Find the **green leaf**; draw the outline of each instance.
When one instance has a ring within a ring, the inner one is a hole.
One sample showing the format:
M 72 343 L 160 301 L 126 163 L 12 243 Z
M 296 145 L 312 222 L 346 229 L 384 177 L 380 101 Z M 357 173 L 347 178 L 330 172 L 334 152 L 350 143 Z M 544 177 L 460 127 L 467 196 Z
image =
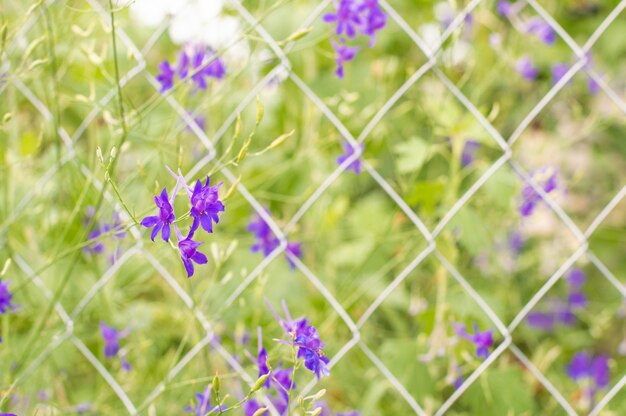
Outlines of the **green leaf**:
M 429 155 L 429 151 L 427 143 L 423 140 L 418 138 L 413 138 L 405 142 L 401 143 L 395 146 L 393 150 L 398 156 L 396 163 L 397 170 L 401 173 L 407 173 L 419 171 Z

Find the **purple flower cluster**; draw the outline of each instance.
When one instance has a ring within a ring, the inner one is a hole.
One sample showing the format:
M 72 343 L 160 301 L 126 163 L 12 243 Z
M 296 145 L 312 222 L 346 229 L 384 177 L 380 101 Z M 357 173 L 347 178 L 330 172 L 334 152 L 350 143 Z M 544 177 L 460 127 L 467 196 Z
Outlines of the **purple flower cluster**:
M 565 63 L 557 63 L 552 66 L 552 83 L 555 84 L 566 74 L 569 69 L 569 65 Z M 597 94 L 599 92 L 600 88 L 599 84 L 590 76 L 588 76 L 587 81 L 587 88 L 590 94 L 593 95 Z M 590 53 L 588 52 L 585 57 L 585 62 L 584 69 L 591 69 L 593 65 L 593 60 Z
M 210 414 L 214 412 L 224 411 L 228 408 L 221 405 L 221 410 L 219 406 L 211 406 L 210 395 L 211 386 L 208 384 L 203 393 L 196 393 L 195 395 L 197 402 L 196 406 L 189 405 L 183 410 L 186 412 L 193 412 L 197 416 L 204 416 Z
M 269 256 L 280 244 L 280 240 L 273 234 L 269 225 L 259 214 L 256 218 L 249 223 L 247 228 L 249 232 L 252 232 L 257 241 L 251 246 L 251 251 L 255 253 L 261 251 L 265 257 Z M 289 265 L 293 270 L 295 268 L 295 264 L 291 258 L 291 256 L 298 258 L 302 257 L 301 243 L 297 242 L 290 242 L 285 249 L 286 258 Z M 266 211 L 269 216 L 269 211 L 267 208 Z
M 151 238 L 154 242 L 160 231 L 163 241 L 168 242 L 171 236 L 171 226 L 173 225 L 182 262 L 187 272 L 188 277 L 192 277 L 194 273 L 194 264 L 205 264 L 209 261 L 206 256 L 197 250 L 203 243 L 192 240 L 195 233 L 200 227 L 208 233 L 213 233 L 213 223 L 219 223 L 219 213 L 226 209 L 219 198 L 218 191 L 222 183 L 215 186 L 210 186 L 210 180 L 207 176 L 204 186 L 201 181 L 197 180 L 193 188 L 187 185 L 182 175 L 177 175 L 170 171 L 173 176 L 177 178 L 177 182 L 171 197 L 168 196 L 167 188 L 163 189 L 160 195 L 153 198 L 158 209 L 158 215 L 145 217 L 141 222 L 142 227 L 152 228 Z M 191 205 L 190 215 L 193 219 L 193 223 L 187 236 L 183 237 L 178 227 L 174 222 L 176 218 L 173 206 L 174 199 L 181 184 L 182 184 L 188 196 Z
M 566 369 L 568 375 L 572 380 L 577 381 L 585 380 L 589 382 L 588 390 L 586 392 L 592 401 L 597 391 L 608 386 L 610 378 L 610 373 L 608 363 L 609 357 L 606 355 L 599 355 L 594 357 L 584 352 L 578 352 L 573 357 Z
M 516 62 L 515 67 L 516 71 L 525 79 L 529 81 L 533 81 L 538 77 L 539 71 L 537 67 L 533 64 L 532 59 L 528 56 L 523 56 Z
M 16 309 L 16 305 L 13 305 L 11 301 L 12 301 L 13 295 L 8 288 L 8 284 L 11 282 L 8 280 L 3 283 L 1 278 L 0 281 L 0 314 L 6 314 L 10 310 Z M 1 337 L 0 340 L 1 343 Z
M 101 334 L 105 344 L 104 349 L 104 355 L 106 359 L 111 359 L 117 356 L 120 350 L 119 340 L 127 336 L 129 332 L 128 328 L 127 330 L 119 331 L 113 327 L 107 326 L 104 322 L 100 322 L 100 326 Z M 120 354 L 120 356 L 122 367 L 125 371 L 130 371 L 131 367 L 127 360 L 125 358 L 124 354 Z
M 573 325 L 575 321 L 574 311 L 585 307 L 587 303 L 587 299 L 582 289 L 586 279 L 585 273 L 577 268 L 573 268 L 569 273 L 566 279 L 568 286 L 568 293 L 565 300 L 553 300 L 549 302 L 549 309 L 542 311 L 534 311 L 528 314 L 527 319 L 528 326 L 548 331 L 553 329 L 558 323 L 567 326 Z
M 387 17 L 380 7 L 377 0 L 335 0 L 336 12 L 328 13 L 323 16 L 324 22 L 335 25 L 335 34 L 338 41 L 333 40 L 332 43 L 336 53 L 336 62 L 337 66 L 336 75 L 340 78 L 344 78 L 344 63 L 348 62 L 354 59 L 359 48 L 347 45 L 346 35 L 349 39 L 354 39 L 358 33 L 370 37 L 369 47 L 373 46 L 375 42 L 376 32 L 384 28 L 387 22 Z
M 494 343 L 493 336 L 493 330 L 488 330 L 480 333 L 477 323 L 473 325 L 474 334 L 467 333 L 468 332 L 463 324 L 455 324 L 455 331 L 457 335 L 469 341 L 475 345 L 476 349 L 476 355 L 478 358 L 485 359 L 490 355 L 490 348 L 492 348 Z
M 105 252 L 106 246 L 105 242 L 108 241 L 113 243 L 118 242 L 126 237 L 126 233 L 118 215 L 115 211 L 111 223 L 101 223 L 95 222 L 93 230 L 88 233 L 88 240 L 95 240 L 83 249 L 84 252 L 96 255 Z M 94 207 L 89 206 L 84 222 L 86 224 L 91 224 L 95 210 Z M 121 254 L 121 247 L 118 247 L 110 253 L 109 260 L 113 263 Z M 106 236 L 110 234 L 105 240 L 99 238 L 102 236 Z
M 531 177 L 538 186 L 542 188 L 545 193 L 548 194 L 558 189 L 557 176 L 558 171 L 555 168 L 545 167 L 532 173 Z M 534 212 L 535 208 L 542 198 L 529 183 L 524 185 L 521 196 L 522 200 L 519 209 L 520 214 L 524 217 L 528 217 Z
M 191 74 L 192 81 L 196 87 L 202 90 L 206 89 L 208 85 L 206 78 L 223 79 L 226 72 L 225 65 L 222 59 L 216 56 L 214 52 L 210 49 L 202 46 L 194 46 L 181 51 L 176 65 L 171 65 L 169 61 L 165 60 L 158 67 L 160 72 L 156 78 L 161 85 L 160 93 L 164 93 L 173 88 L 173 86 L 176 75 L 182 80 L 187 80 Z
M 522 22 L 526 33 L 535 36 L 544 43 L 551 46 L 556 42 L 556 34 L 551 26 L 539 16 L 534 16 Z M 519 11 L 523 8 L 523 5 L 519 5 L 516 3 L 511 3 L 505 0 L 501 0 L 496 4 L 496 9 L 499 14 L 504 17 L 509 18 L 516 16 L 518 20 L 521 19 L 517 15 Z
M 354 155 L 355 149 L 353 146 L 347 143 L 343 143 L 344 154 L 337 158 L 337 165 L 341 165 L 343 163 L 348 159 Z M 346 168 L 346 170 L 353 170 L 355 174 L 360 174 L 361 170 L 361 159 L 357 158 L 349 164 Z M 363 151 L 363 144 L 358 145 L 361 155 Z
M 285 344 L 297 346 L 297 357 L 304 360 L 305 367 L 314 373 L 318 379 L 322 376 L 327 376 L 331 373 L 327 367 L 329 360 L 322 351 L 325 345 L 320 339 L 318 331 L 314 326 L 310 325 L 308 320 L 304 318 L 293 320 L 283 300 L 283 307 L 286 319 L 282 319 L 273 309 L 269 304 L 271 310 L 277 320 L 281 325 L 290 338 L 290 342 L 284 341 Z

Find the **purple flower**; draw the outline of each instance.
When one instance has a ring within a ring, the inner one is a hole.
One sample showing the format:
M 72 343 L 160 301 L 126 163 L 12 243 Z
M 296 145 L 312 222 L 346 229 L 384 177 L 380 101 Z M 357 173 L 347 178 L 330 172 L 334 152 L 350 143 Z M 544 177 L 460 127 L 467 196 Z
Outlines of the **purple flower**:
M 462 153 L 461 158 L 461 164 L 465 167 L 473 163 L 475 156 L 476 151 L 480 148 L 480 142 L 470 139 L 465 142 Z
M 158 66 L 160 73 L 156 77 L 156 79 L 161 85 L 160 93 L 162 94 L 173 87 L 173 83 L 175 74 L 175 70 L 166 59 Z
M 330 361 L 323 353 L 323 349 L 325 345 L 320 339 L 317 329 L 311 325 L 307 319 L 303 318 L 293 321 L 284 300 L 282 303 L 286 319 L 282 319 L 274 310 L 271 304 L 267 303 L 272 313 L 292 340 L 293 344 L 297 347 L 297 357 L 304 360 L 305 367 L 314 373 L 318 379 L 322 376 L 326 376 L 330 374 L 326 364 Z M 290 341 L 283 343 L 291 345 Z
M 146 217 L 141 221 L 141 225 L 147 228 L 154 227 L 151 234 L 152 242 L 161 230 L 162 239 L 167 242 L 169 239 L 171 231 L 170 225 L 175 219 L 173 208 L 169 200 L 166 188 L 164 188 L 160 196 L 155 196 L 154 199 L 156 205 L 159 210 L 159 216 L 150 216 Z
M 480 333 L 477 323 L 473 325 L 474 333 L 470 335 L 462 324 L 455 324 L 455 331 L 457 335 L 473 343 L 476 347 L 476 353 L 477 357 L 484 359 L 488 357 L 490 353 L 488 349 L 492 348 L 494 343 L 493 338 L 493 330 L 488 330 Z
M 587 299 L 585 294 L 581 292 L 571 292 L 568 296 L 568 301 L 569 307 L 573 309 L 577 309 L 584 308 L 587 304 Z
M 353 156 L 354 152 L 354 147 L 348 143 L 343 143 L 344 154 L 337 158 L 337 165 L 340 165 L 348 159 Z M 357 158 L 349 164 L 346 168 L 346 170 L 353 170 L 355 174 L 360 174 L 361 170 L 361 162 L 359 158 Z M 363 151 L 363 144 L 359 144 L 359 149 L 362 154 Z
M 523 237 L 521 233 L 517 231 L 513 231 L 509 236 L 509 247 L 512 252 L 516 255 L 520 253 L 524 245 L 524 242 Z
M 370 47 L 374 46 L 375 40 L 376 32 L 386 27 L 387 17 L 383 12 L 380 7 L 377 0 L 363 0 L 357 11 L 364 14 L 362 29 L 362 33 L 370 37 L 370 41 L 368 45 Z
M 270 371 L 267 364 L 267 351 L 261 347 L 258 352 L 257 360 L 258 374 L 258 378 L 264 375 L 269 373 Z M 271 380 L 269 378 L 264 385 L 266 388 L 270 387 Z
M 361 17 L 358 12 L 354 2 L 354 0 L 340 0 L 335 13 L 328 13 L 322 17 L 325 23 L 336 23 L 336 35 L 341 35 L 345 32 L 346 35 L 351 38 L 355 37 L 357 26 L 362 23 Z
M 534 35 L 538 37 L 544 43 L 549 45 L 553 45 L 556 39 L 556 35 L 554 31 L 551 26 L 540 17 L 532 17 L 526 24 L 526 32 Z
M 581 288 L 584 284 L 586 280 L 586 275 L 581 269 L 577 268 L 573 268 L 568 274 L 566 278 L 567 282 L 571 288 L 576 289 Z
M 278 239 L 273 234 L 267 222 L 259 215 L 256 220 L 249 223 L 247 229 L 252 232 L 257 240 L 251 247 L 251 251 L 254 252 L 262 251 L 266 258 L 270 253 L 276 249 L 280 243 Z
M 203 243 L 194 241 L 192 240 L 193 236 L 193 231 L 185 238 L 183 240 L 181 235 L 179 238 L 178 246 L 182 261 L 188 275 L 188 278 L 192 277 L 194 273 L 194 262 L 199 265 L 208 263 L 207 256 L 197 250 Z
M 517 61 L 515 65 L 516 71 L 525 79 L 529 81 L 534 81 L 538 75 L 539 71 L 534 65 L 530 57 L 524 56 Z
M 551 70 L 552 74 L 552 83 L 553 85 L 557 83 L 562 78 L 563 78 L 569 69 L 568 65 L 563 63 L 557 63 L 552 66 Z
M 190 60 L 188 55 L 184 50 L 180 52 L 180 53 L 178 61 L 178 72 L 180 79 L 184 79 L 188 76 Z
M 359 49 L 358 47 L 351 47 L 340 43 L 332 42 L 333 47 L 336 52 L 336 60 L 337 68 L 335 72 L 338 78 L 343 79 L 344 77 L 344 68 L 343 64 L 352 60 L 356 55 Z
M 599 92 L 600 88 L 600 85 L 590 76 L 589 75 L 587 82 L 587 87 L 591 95 L 595 95 Z
M 272 379 L 272 383 L 276 388 L 279 393 L 283 398 L 285 402 L 288 402 L 289 395 L 289 391 L 295 388 L 295 383 L 291 380 L 292 370 L 290 369 L 283 369 L 279 368 L 273 372 Z
M 527 315 L 526 320 L 528 325 L 535 328 L 544 330 L 549 331 L 553 329 L 555 325 L 555 316 L 553 313 L 537 312 L 532 311 Z
M 541 187 L 546 194 L 553 192 L 558 188 L 557 175 L 557 169 L 550 170 L 549 168 L 544 168 L 531 174 L 532 179 Z M 542 199 L 541 197 L 530 184 L 526 184 L 522 190 L 522 202 L 519 209 L 521 216 L 528 217 L 533 213 L 536 206 Z M 548 176 L 547 174 L 551 172 Z
M 511 3 L 505 0 L 500 0 L 497 4 L 496 9 L 497 11 L 501 16 L 508 17 L 512 14 L 513 8 Z
M 125 238 L 126 234 L 122 225 L 118 214 L 114 211 L 112 223 L 105 223 L 101 225 L 95 222 L 95 228 L 88 234 L 87 239 L 90 240 L 95 240 L 104 235 L 111 234 L 110 238 L 113 240 L 117 239 L 118 240 Z M 95 241 L 84 247 L 83 252 L 94 254 L 99 254 L 103 253 L 105 249 L 105 245 L 103 241 Z M 84 222 L 88 225 L 93 217 L 94 208 L 89 206 L 87 215 Z M 116 251 L 121 253 L 121 248 Z
M 208 176 L 203 187 L 201 181 L 197 180 L 192 194 L 190 198 L 192 207 L 190 213 L 194 220 L 191 230 L 193 232 L 201 225 L 203 229 L 209 233 L 213 233 L 212 226 L 212 222 L 219 223 L 219 212 L 223 212 L 225 208 L 223 204 L 219 199 L 218 192 L 221 183 L 213 187 L 209 186 L 210 180 Z
M 4 314 L 8 312 L 8 310 L 12 310 L 16 308 L 16 305 L 13 305 L 11 302 L 13 295 L 8 288 L 9 280 L 3 283 L 0 277 L 0 314 Z
M 287 261 L 291 269 L 295 269 L 296 265 L 295 264 L 292 260 L 290 256 L 290 255 L 298 258 L 302 258 L 301 243 L 297 242 L 291 242 L 293 243 L 288 243 L 286 249 L 285 249 Z
M 254 416 L 257 411 L 263 408 L 255 399 L 249 399 L 244 405 L 244 416 Z M 267 411 L 264 412 L 260 414 L 263 415 L 267 414 Z
M 197 47 L 192 58 L 193 71 L 192 80 L 199 88 L 203 90 L 207 88 L 207 83 L 204 77 L 210 77 L 222 80 L 225 75 L 225 66 L 223 60 L 218 57 L 214 57 L 214 52 L 201 47 Z
M 214 412 L 225 411 L 228 407 L 220 406 L 211 406 L 210 397 L 211 386 L 208 384 L 203 393 L 196 393 L 195 396 L 198 403 L 194 406 L 188 406 L 183 410 L 186 412 L 193 412 L 197 416 L 204 416 L 210 413 Z
M 104 355 L 106 359 L 110 359 L 117 356 L 120 348 L 119 344 L 119 340 L 127 336 L 129 331 L 128 329 L 123 331 L 119 331 L 113 327 L 109 327 L 101 320 L 100 325 L 101 335 L 103 339 L 105 344 L 104 349 Z M 130 371 L 130 365 L 122 356 L 122 366 L 126 371 Z
M 575 381 L 578 381 L 587 379 L 593 381 L 595 389 L 600 389 L 605 387 L 609 384 L 610 374 L 608 366 L 608 361 L 609 357 L 605 355 L 600 355 L 596 357 L 592 357 L 588 354 L 584 352 L 577 352 L 574 356 L 566 369 L 569 377 Z

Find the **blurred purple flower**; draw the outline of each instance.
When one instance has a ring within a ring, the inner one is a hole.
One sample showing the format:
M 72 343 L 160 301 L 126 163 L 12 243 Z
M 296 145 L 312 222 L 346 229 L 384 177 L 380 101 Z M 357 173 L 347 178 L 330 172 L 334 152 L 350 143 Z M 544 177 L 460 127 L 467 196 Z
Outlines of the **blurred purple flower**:
M 469 334 L 463 324 L 455 324 L 455 331 L 457 335 L 473 343 L 476 347 L 476 354 L 478 358 L 486 359 L 490 355 L 489 349 L 492 348 L 494 343 L 493 338 L 493 331 L 491 330 L 480 332 L 477 324 L 473 325 L 474 334 Z
M 355 149 L 353 146 L 348 143 L 343 143 L 342 145 L 345 153 L 337 158 L 337 165 L 341 165 L 343 163 L 348 159 L 353 156 Z M 361 170 L 361 162 L 359 158 L 357 158 L 346 167 L 346 170 L 353 170 L 355 174 L 360 174 Z M 363 152 L 363 145 L 359 144 L 358 146 L 361 153 Z
M 472 139 L 468 139 L 470 140 L 465 141 L 461 157 L 461 163 L 464 168 L 474 162 L 476 152 L 481 146 L 480 142 L 476 141 Z
M 512 5 L 511 3 L 505 0 L 499 0 L 497 4 L 496 9 L 497 11 L 501 16 L 508 17 L 510 16 L 513 10 Z
M 544 330 L 549 331 L 553 329 L 555 325 L 555 315 L 552 313 L 539 312 L 532 311 L 527 315 L 526 320 L 528 325 L 535 328 Z
M 587 299 L 585 294 L 581 292 L 571 292 L 568 296 L 568 303 L 571 309 L 577 309 L 584 308 L 587 304 Z
M 513 231 L 509 236 L 509 247 L 512 253 L 516 255 L 520 253 L 524 245 L 524 242 L 522 234 L 518 231 Z
M 254 252 L 262 251 L 265 258 L 266 257 L 279 246 L 280 242 L 274 235 L 266 221 L 259 215 L 257 219 L 250 222 L 247 227 L 248 231 L 252 232 L 257 240 L 251 247 L 251 251 Z M 269 216 L 269 210 L 266 210 Z
M 291 269 L 295 269 L 296 267 L 295 263 L 291 259 L 290 255 L 292 256 L 300 259 L 302 256 L 301 243 L 299 242 L 292 242 L 287 244 L 287 246 L 285 250 L 286 254 L 286 258 L 289 265 Z
M 104 349 L 104 355 L 106 359 L 110 359 L 117 356 L 120 348 L 119 344 L 119 340 L 126 337 L 129 332 L 128 328 L 122 331 L 119 331 L 113 327 L 107 326 L 105 322 L 101 321 L 100 324 L 101 335 L 103 339 L 105 344 Z M 130 371 L 130 365 L 122 356 L 122 366 L 126 371 Z
M 3 283 L 0 277 L 0 314 L 4 314 L 8 312 L 8 310 L 12 310 L 16 308 L 16 305 L 12 305 L 11 301 L 14 295 L 9 291 L 8 286 L 11 280 L 8 280 Z
M 567 282 L 571 288 L 577 289 L 581 288 L 584 284 L 586 280 L 586 275 L 581 269 L 577 268 L 571 269 L 566 278 Z
M 196 406 L 189 405 L 183 410 L 186 412 L 193 412 L 197 416 L 204 416 L 213 412 L 225 411 L 228 408 L 224 406 L 211 406 L 210 397 L 211 386 L 208 384 L 203 393 L 196 393 L 195 395 L 197 402 Z
M 561 78 L 563 78 L 569 69 L 568 65 L 563 63 L 557 63 L 552 66 L 551 70 L 552 74 L 552 83 L 553 85 L 559 82 Z
M 209 186 L 210 180 L 207 175 L 204 187 L 199 179 L 197 180 L 190 199 L 192 207 L 190 214 L 194 221 L 190 231 L 195 232 L 200 224 L 203 229 L 209 233 L 213 233 L 212 226 L 212 222 L 219 223 L 219 212 L 224 212 L 225 208 L 223 204 L 219 199 L 218 191 L 222 183 L 212 187 Z
M 362 28 L 362 33 L 370 37 L 370 41 L 368 45 L 370 47 L 374 46 L 375 40 L 376 32 L 386 27 L 387 17 L 381 9 L 378 3 L 378 0 L 363 0 L 357 11 L 364 14 Z
M 336 60 L 337 68 L 335 72 L 338 78 L 343 79 L 344 77 L 344 68 L 343 64 L 352 60 L 356 55 L 359 49 L 358 47 L 352 47 L 339 43 L 333 41 L 332 44 L 336 52 Z
M 249 399 L 244 405 L 244 416 L 254 416 L 256 412 L 263 408 L 255 399 Z M 264 415 L 268 413 L 266 410 L 265 412 L 261 413 L 261 415 Z
M 166 59 L 158 66 L 160 73 L 156 76 L 156 80 L 161 84 L 160 93 L 162 94 L 167 91 L 173 88 L 173 85 L 175 73 L 174 69 Z
M 587 82 L 587 86 L 589 91 L 591 95 L 595 95 L 599 92 L 600 88 L 600 86 L 594 79 L 589 76 Z
M 552 170 L 550 175 L 546 176 L 550 172 L 548 167 L 532 173 L 531 177 L 547 195 L 558 188 L 557 175 L 558 171 L 555 169 Z M 530 184 L 526 184 L 522 190 L 522 202 L 519 209 L 521 216 L 528 217 L 533 213 L 536 206 L 542 199 L 541 197 Z
M 585 380 L 586 379 L 591 380 L 594 384 L 594 388 L 600 389 L 605 387 L 609 384 L 610 374 L 608 366 L 608 361 L 609 357 L 605 355 L 601 355 L 593 357 L 584 352 L 577 352 L 568 365 L 566 370 L 569 377 L 575 381 Z
M 154 196 L 154 200 L 156 205 L 159 210 L 159 215 L 146 217 L 141 221 L 141 225 L 147 228 L 153 227 L 151 237 L 152 242 L 161 230 L 161 235 L 164 241 L 169 241 L 171 230 L 170 225 L 175 219 L 173 208 L 168 198 L 168 194 L 166 189 L 164 187 L 160 196 Z
M 357 28 L 362 22 L 361 17 L 358 12 L 354 0 L 339 0 L 335 13 L 328 13 L 323 16 L 323 21 L 327 23 L 332 23 L 336 25 L 336 29 L 335 31 L 336 35 L 341 35 L 345 32 L 346 35 L 351 38 L 355 37 Z
M 548 45 L 553 45 L 556 40 L 556 35 L 554 31 L 551 26 L 540 17 L 536 16 L 528 20 L 526 24 L 526 32 L 532 34 L 536 36 L 543 42 Z
M 524 56 L 517 61 L 515 65 L 516 71 L 525 79 L 529 81 L 534 81 L 537 77 L 539 72 L 537 68 L 533 64 L 531 58 L 527 56 Z

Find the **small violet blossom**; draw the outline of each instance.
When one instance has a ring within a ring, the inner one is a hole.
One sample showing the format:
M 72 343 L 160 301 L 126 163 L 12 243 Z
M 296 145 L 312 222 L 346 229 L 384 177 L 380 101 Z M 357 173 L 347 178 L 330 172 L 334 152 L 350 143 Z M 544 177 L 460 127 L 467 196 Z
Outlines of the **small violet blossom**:
M 474 162 L 476 152 L 481 147 L 480 142 L 470 139 L 465 142 L 462 153 L 461 158 L 461 163 L 463 167 L 467 167 Z
M 320 339 L 318 331 L 314 326 L 310 325 L 308 320 L 303 318 L 292 320 L 291 316 L 284 301 L 282 302 L 286 319 L 282 319 L 274 310 L 271 305 L 268 304 L 272 313 L 291 339 L 291 341 L 282 341 L 284 344 L 297 346 L 297 357 L 304 360 L 305 367 L 314 373 L 318 379 L 322 376 L 327 376 L 331 373 L 327 367 L 329 360 L 324 354 L 323 349 L 325 345 Z
M 220 406 L 211 406 L 210 397 L 211 386 L 208 384 L 203 393 L 196 393 L 195 395 L 197 402 L 196 406 L 189 405 L 183 410 L 186 412 L 193 412 L 194 415 L 199 416 L 204 416 L 214 412 L 225 411 L 228 407 Z
M 197 250 L 203 243 L 199 242 L 193 240 L 193 232 L 190 232 L 188 236 L 184 238 L 180 235 L 178 235 L 178 246 L 181 258 L 189 278 L 193 276 L 195 270 L 194 270 L 193 262 L 200 265 L 208 263 L 208 259 L 205 254 L 202 253 Z M 176 227 L 177 234 L 179 233 Z
M 221 183 L 213 187 L 209 186 L 210 180 L 207 176 L 204 187 L 199 179 L 197 180 L 190 199 L 192 206 L 190 213 L 194 220 L 191 230 L 195 231 L 200 224 L 204 230 L 209 233 L 213 233 L 212 222 L 218 223 L 219 219 L 218 214 L 226 209 L 223 204 L 219 199 L 218 192 Z
M 356 149 L 351 145 L 345 142 L 343 145 L 344 150 L 344 154 L 337 158 L 337 165 L 340 165 L 353 156 Z M 349 164 L 346 168 L 346 170 L 353 170 L 355 174 L 360 174 L 361 170 L 361 159 L 357 158 Z M 357 146 L 359 146 L 359 150 L 362 155 L 363 149 L 363 145 L 361 144 Z
M 206 78 L 223 79 L 226 73 L 224 61 L 214 53 L 211 49 L 200 46 L 188 47 L 187 50 L 182 50 L 179 55 L 178 62 L 173 66 L 167 60 L 162 62 L 158 67 L 159 73 L 156 78 L 161 85 L 160 91 L 161 95 L 172 88 L 177 74 L 181 80 L 187 80 L 191 74 L 192 81 L 196 87 L 202 90 L 206 89 L 208 85 Z
M 100 322 L 100 326 L 101 334 L 105 344 L 104 349 L 104 355 L 106 359 L 111 359 L 118 355 L 120 349 L 119 340 L 126 337 L 130 330 L 119 331 L 113 327 L 108 327 L 105 322 Z M 130 371 L 131 368 L 130 365 L 123 355 L 120 356 L 121 360 L 122 366 L 125 371 Z
M 167 188 L 163 188 L 160 196 L 154 196 L 154 200 L 156 205 L 159 210 L 159 214 L 156 216 L 150 216 L 146 217 L 141 221 L 141 225 L 147 228 L 153 228 L 151 235 L 151 239 L 153 242 L 155 238 L 161 230 L 162 239 L 167 242 L 170 238 L 171 230 L 170 226 L 175 219 L 174 211 L 172 206 L 172 202 L 168 198 Z M 171 195 L 173 200 L 175 195 Z
M 550 25 L 541 18 L 536 16 L 530 19 L 526 23 L 526 33 L 532 34 L 536 36 L 544 43 L 548 45 L 553 45 L 556 40 L 556 35 L 554 31 Z
M 280 240 L 273 234 L 269 225 L 260 215 L 248 224 L 247 230 L 252 232 L 257 241 L 251 246 L 251 251 L 254 252 L 262 251 L 265 258 L 268 256 L 280 245 Z M 297 242 L 288 242 L 285 251 L 287 262 L 293 270 L 296 266 L 291 257 L 301 258 L 302 256 L 301 243 Z M 269 211 L 267 208 L 266 211 L 269 216 Z
M 476 354 L 478 358 L 486 359 L 490 353 L 489 349 L 493 347 L 494 342 L 493 337 L 493 330 L 488 330 L 480 333 L 477 323 L 473 325 L 474 333 L 470 335 L 463 324 L 455 324 L 455 331 L 457 335 L 473 343 L 476 347 Z
M 105 251 L 107 241 L 115 242 L 123 239 L 127 236 L 118 214 L 114 211 L 112 222 L 100 224 L 96 222 L 94 224 L 94 229 L 88 233 L 87 240 L 95 240 L 83 249 L 84 252 L 96 255 L 101 254 Z M 89 207 L 84 223 L 88 225 L 92 223 L 95 211 L 95 207 Z M 114 263 L 121 253 L 121 247 L 118 246 L 109 257 L 111 263 Z M 105 236 L 101 239 L 99 238 Z
M 9 291 L 8 286 L 11 280 L 8 280 L 3 283 L 1 278 L 0 280 L 0 314 L 6 314 L 9 310 L 13 310 L 17 307 L 14 305 L 12 303 L 13 294 Z
M 569 69 L 568 64 L 564 63 L 557 63 L 552 66 L 552 84 L 556 84 L 565 74 Z M 587 79 L 587 89 L 591 95 L 595 95 L 600 91 L 600 86 L 592 76 L 588 74 Z M 592 69 L 593 65 L 593 60 L 591 54 L 587 53 L 584 58 L 584 69 Z
M 595 392 L 608 386 L 610 379 L 610 372 L 608 364 L 609 357 L 606 355 L 599 355 L 594 357 L 584 352 L 578 352 L 573 357 L 571 361 L 566 368 L 567 375 L 574 381 L 581 381 L 585 380 L 591 382 L 586 392 L 592 400 L 595 395 Z
M 554 191 L 558 188 L 557 175 L 558 171 L 556 169 L 547 167 L 531 173 L 531 177 L 544 192 L 548 194 Z M 530 184 L 525 184 L 522 190 L 522 200 L 519 209 L 520 214 L 524 217 L 529 217 L 534 211 L 537 205 L 542 199 L 542 198 Z
M 517 61 L 515 65 L 516 71 L 525 79 L 529 81 L 534 81 L 537 77 L 539 73 L 538 69 L 534 65 L 530 57 L 524 56 Z
M 496 9 L 498 13 L 499 14 L 504 17 L 509 17 L 513 12 L 513 5 L 509 2 L 505 0 L 499 0 L 497 4 Z
M 379 5 L 378 0 L 335 0 L 335 12 L 326 13 L 323 17 L 324 22 L 335 26 L 335 33 L 336 39 L 330 40 L 336 53 L 336 60 L 337 68 L 335 72 L 339 79 L 344 78 L 344 63 L 348 62 L 354 59 L 359 49 L 353 46 L 347 45 L 344 35 L 351 39 L 355 38 L 358 33 L 370 37 L 369 47 L 373 47 L 375 43 L 376 33 L 384 28 L 387 22 L 387 16 L 382 10 Z

